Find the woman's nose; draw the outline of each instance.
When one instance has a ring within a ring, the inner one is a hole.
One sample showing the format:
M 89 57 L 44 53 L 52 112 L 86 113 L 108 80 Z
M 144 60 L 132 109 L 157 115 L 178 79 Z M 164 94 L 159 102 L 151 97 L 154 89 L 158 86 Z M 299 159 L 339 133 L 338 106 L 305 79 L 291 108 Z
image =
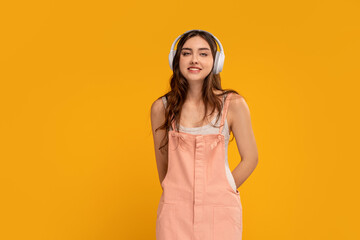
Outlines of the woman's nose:
M 196 63 L 195 62 L 197 63 L 198 62 L 197 57 L 194 53 L 192 56 L 192 63 Z

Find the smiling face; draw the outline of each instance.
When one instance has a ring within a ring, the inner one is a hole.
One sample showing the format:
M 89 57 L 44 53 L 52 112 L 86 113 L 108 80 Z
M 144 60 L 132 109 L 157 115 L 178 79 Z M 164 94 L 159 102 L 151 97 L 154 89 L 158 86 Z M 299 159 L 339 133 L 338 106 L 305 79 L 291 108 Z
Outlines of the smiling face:
M 199 36 L 194 36 L 186 41 L 182 48 L 179 61 L 179 67 L 182 75 L 189 81 L 203 81 L 206 77 L 211 71 L 213 66 L 213 57 L 211 52 L 210 47 L 206 40 Z M 192 67 L 197 68 L 192 70 Z

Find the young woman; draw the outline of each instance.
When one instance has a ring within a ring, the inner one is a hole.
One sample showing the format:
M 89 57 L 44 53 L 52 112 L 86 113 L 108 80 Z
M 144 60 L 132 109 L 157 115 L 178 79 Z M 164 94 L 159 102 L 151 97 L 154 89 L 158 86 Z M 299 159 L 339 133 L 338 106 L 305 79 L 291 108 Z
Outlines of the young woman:
M 156 229 L 156 240 L 242 240 L 242 206 L 239 193 L 237 189 L 249 176 L 256 167 L 258 160 L 258 153 L 252 128 L 249 109 L 245 99 L 234 90 L 222 89 L 219 73 L 222 69 L 225 57 L 221 43 L 215 36 L 208 32 L 201 30 L 190 30 L 179 36 L 173 43 L 169 57 L 170 68 L 174 71 L 170 82 L 171 90 L 152 104 L 151 111 L 151 121 L 154 141 L 156 162 L 161 186 L 163 190 L 157 210 Z M 233 132 L 241 158 L 239 165 L 231 173 L 227 159 L 227 150 L 231 131 Z M 174 46 L 179 38 L 179 42 L 175 51 Z M 218 52 L 216 42 L 219 44 L 220 52 Z

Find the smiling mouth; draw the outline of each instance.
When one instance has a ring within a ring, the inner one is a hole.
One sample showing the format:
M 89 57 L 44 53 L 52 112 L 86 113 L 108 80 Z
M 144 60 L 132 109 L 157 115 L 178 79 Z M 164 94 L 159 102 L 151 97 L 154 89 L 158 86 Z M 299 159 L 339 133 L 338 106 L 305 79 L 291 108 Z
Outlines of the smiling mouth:
M 200 69 L 193 69 L 191 68 L 187 70 L 191 73 L 199 73 L 200 71 Z
M 190 67 L 189 66 L 188 70 L 191 74 L 192 73 L 196 74 L 200 72 L 201 70 L 201 69 L 194 67 L 196 68 Z

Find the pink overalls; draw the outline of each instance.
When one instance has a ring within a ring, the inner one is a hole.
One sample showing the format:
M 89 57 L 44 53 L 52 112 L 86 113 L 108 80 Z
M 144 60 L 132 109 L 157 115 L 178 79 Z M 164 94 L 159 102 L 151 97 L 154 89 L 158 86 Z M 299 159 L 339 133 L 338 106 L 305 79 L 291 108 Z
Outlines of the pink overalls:
M 239 192 L 231 187 L 227 179 L 225 169 L 225 142 L 224 135 L 221 134 L 223 126 L 221 126 L 218 134 L 197 135 L 183 132 L 169 131 L 168 156 L 168 167 L 167 174 L 161 184 L 163 191 L 159 203 L 157 211 L 156 230 L 156 240 L 242 240 L 242 206 Z M 225 101 L 221 118 L 221 125 L 223 125 L 225 120 L 231 94 L 229 93 Z M 174 121 L 171 129 L 175 129 Z

